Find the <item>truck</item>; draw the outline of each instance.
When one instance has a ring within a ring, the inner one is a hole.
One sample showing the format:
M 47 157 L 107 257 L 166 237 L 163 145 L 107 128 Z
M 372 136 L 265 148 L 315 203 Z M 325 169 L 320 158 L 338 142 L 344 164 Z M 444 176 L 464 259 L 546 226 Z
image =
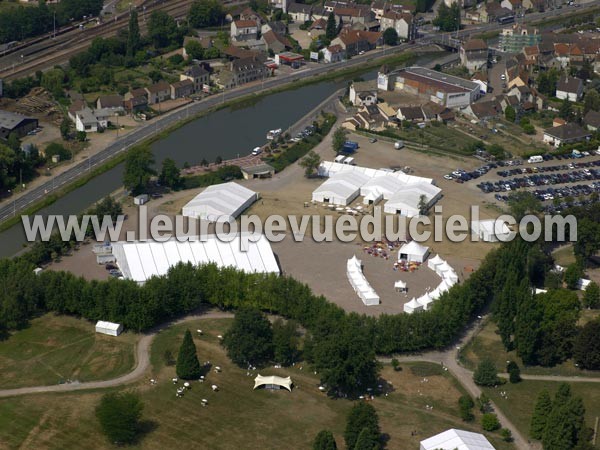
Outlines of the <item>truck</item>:
M 529 157 L 528 162 L 529 163 L 538 163 L 543 162 L 543 157 L 540 155 L 536 155 Z
M 359 148 L 359 144 L 357 142 L 351 141 L 347 141 L 344 143 L 343 150 L 345 152 L 350 153 L 354 152 Z
M 403 149 L 404 145 L 403 141 L 396 141 L 394 145 L 394 148 L 397 150 Z

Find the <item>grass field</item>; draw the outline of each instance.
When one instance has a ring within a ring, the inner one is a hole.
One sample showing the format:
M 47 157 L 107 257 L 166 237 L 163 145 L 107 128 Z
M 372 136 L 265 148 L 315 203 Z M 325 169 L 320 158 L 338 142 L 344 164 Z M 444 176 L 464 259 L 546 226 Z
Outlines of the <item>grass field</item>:
M 538 394 L 543 389 L 547 389 L 553 397 L 559 385 L 557 382 L 535 381 L 530 381 L 526 380 L 516 384 L 506 384 L 496 389 L 492 388 L 484 388 L 485 392 L 494 402 L 510 419 L 515 425 L 525 436 L 529 436 L 529 430 L 530 420 Z M 574 395 L 582 397 L 586 411 L 586 422 L 588 427 L 593 427 L 596 417 L 600 416 L 600 386 L 596 383 L 570 383 L 571 389 Z M 507 399 L 503 399 L 500 395 L 500 391 L 506 391 L 507 395 Z
M 555 263 L 564 267 L 565 267 L 577 261 L 573 252 L 573 248 L 572 244 L 567 244 L 558 248 L 554 251 L 552 253 Z
M 461 351 L 461 363 L 466 367 L 473 370 L 482 359 L 487 358 L 492 360 L 500 372 L 505 372 L 507 361 L 514 360 L 519 366 L 523 374 L 542 375 L 584 376 L 599 377 L 600 371 L 587 371 L 576 368 L 571 360 L 569 360 L 560 365 L 553 367 L 523 366 L 521 359 L 516 355 L 516 351 L 506 352 L 497 333 L 497 328 L 496 324 L 489 320 L 478 334 Z M 591 311 L 582 311 L 582 320 L 585 322 L 587 315 L 594 313 Z M 597 387 L 600 392 L 600 384 Z
M 95 334 L 93 323 L 66 316 L 47 315 L 32 320 L 28 328 L 15 333 L 7 339 L 0 342 L 0 388 L 4 389 L 18 387 L 56 384 L 67 379 L 86 381 L 113 378 L 132 369 L 134 365 L 134 344 L 137 338 L 135 334 L 125 333 L 117 338 Z
M 322 429 L 332 429 L 339 448 L 343 448 L 343 432 L 347 413 L 353 403 L 344 399 L 332 400 L 318 390 L 318 376 L 300 363 L 291 368 L 259 370 L 262 375 L 290 375 L 295 385 L 293 392 L 282 391 L 252 390 L 255 371 L 250 375 L 230 362 L 219 343 L 217 334 L 223 334 L 231 321 L 225 320 L 203 320 L 165 330 L 155 339 L 151 357 L 153 368 L 149 376 L 159 380 L 155 386 L 144 380 L 135 387 L 145 403 L 144 418 L 148 431 L 133 448 L 150 449 L 181 448 L 257 449 L 280 448 L 308 449 L 315 435 Z M 457 399 L 462 393 L 457 382 L 438 366 L 420 363 L 415 365 L 402 364 L 403 371 L 395 372 L 388 365 L 382 369 L 382 378 L 396 388 L 387 395 L 376 398 L 373 403 L 379 414 L 382 431 L 388 435 L 388 449 L 416 449 L 421 439 L 452 427 L 481 431 L 478 423 L 464 424 L 458 417 Z M 48 394 L 0 400 L 0 440 L 8 447 L 64 449 L 75 448 L 110 448 L 100 433 L 93 411 L 101 392 L 86 392 L 70 394 Z M 194 336 L 200 360 L 222 368 L 222 373 L 209 372 L 204 383 L 192 382 L 192 388 L 182 399 L 175 396 L 176 387 L 170 381 L 175 373 L 174 367 L 165 365 L 164 353 L 168 349 L 176 355 L 185 327 L 193 331 L 202 327 L 203 336 Z M 513 449 L 513 445 L 501 442 L 496 433 L 489 437 L 498 450 Z M 202 407 L 200 401 L 203 397 L 208 400 L 208 407 Z M 211 391 L 210 384 L 219 385 L 219 392 Z M 433 405 L 433 410 L 427 411 L 424 405 Z

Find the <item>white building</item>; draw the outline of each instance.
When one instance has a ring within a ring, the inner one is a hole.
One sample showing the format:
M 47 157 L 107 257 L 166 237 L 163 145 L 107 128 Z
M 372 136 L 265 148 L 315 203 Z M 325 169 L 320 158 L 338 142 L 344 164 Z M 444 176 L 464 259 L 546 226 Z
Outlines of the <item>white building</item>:
M 495 450 L 495 449 L 484 435 L 457 429 L 450 429 L 431 437 L 420 442 L 420 450 Z
M 415 241 L 411 241 L 400 248 L 398 252 L 398 260 L 405 260 L 411 262 L 416 262 L 423 263 L 427 258 L 429 254 L 429 247 L 423 246 Z
M 355 198 L 359 196 L 361 187 L 369 180 L 368 176 L 359 172 L 353 171 L 346 171 L 335 174 L 313 191 L 312 196 L 313 201 L 324 203 L 329 203 L 334 205 L 345 206 L 352 202 Z
M 353 82 L 350 87 L 349 92 L 349 99 L 351 103 L 355 106 L 368 106 L 373 105 L 377 103 L 377 86 L 375 82 L 369 81 L 364 82 Z
M 104 334 L 112 336 L 118 336 L 123 330 L 123 326 L 120 324 L 104 321 L 98 321 L 95 327 L 95 331 L 98 333 Z
M 505 222 L 496 222 L 496 220 L 488 220 L 472 221 L 471 226 L 472 234 L 478 237 L 478 239 L 487 242 L 495 242 L 507 240 L 511 232 L 509 228 Z
M 176 238 L 165 242 L 146 241 L 142 242 L 113 242 L 113 253 L 124 278 L 143 283 L 153 276 L 165 276 L 169 269 L 180 263 L 190 263 L 195 266 L 213 263 L 219 268 L 233 267 L 246 273 L 280 274 L 280 270 L 270 244 L 264 236 L 257 237 L 251 235 L 247 236 L 247 251 L 243 251 L 241 236 L 237 234 L 232 241 L 226 242 L 213 235 L 204 236 L 204 240 L 194 240 L 180 242 Z
M 441 197 L 441 189 L 432 184 L 424 183 L 408 184 L 391 196 L 384 206 L 384 212 L 392 214 L 398 214 L 402 216 L 411 217 L 419 216 L 421 213 L 420 209 L 423 198 L 425 202 L 424 208 L 427 210 Z
M 208 187 L 185 205 L 182 211 L 183 216 L 215 222 L 220 218 L 225 218 L 234 219 L 258 199 L 259 194 L 234 182 L 229 182 Z

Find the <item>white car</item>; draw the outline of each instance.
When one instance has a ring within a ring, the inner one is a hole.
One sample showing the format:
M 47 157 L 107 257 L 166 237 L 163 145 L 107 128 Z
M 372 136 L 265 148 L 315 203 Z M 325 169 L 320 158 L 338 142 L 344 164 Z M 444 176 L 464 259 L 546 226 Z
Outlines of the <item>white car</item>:
M 442 177 L 447 180 L 452 180 L 453 178 L 451 174 L 447 174 Z
M 502 79 L 500 80 L 504 80 L 502 81 L 506 80 L 506 78 L 505 74 L 501 74 L 500 78 Z

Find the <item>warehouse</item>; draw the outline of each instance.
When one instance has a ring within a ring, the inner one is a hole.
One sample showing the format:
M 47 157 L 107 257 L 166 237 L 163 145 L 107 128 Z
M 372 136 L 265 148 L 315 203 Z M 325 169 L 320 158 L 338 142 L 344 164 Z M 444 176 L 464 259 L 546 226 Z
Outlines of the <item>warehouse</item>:
M 409 67 L 398 72 L 396 76 L 396 88 L 425 98 L 430 101 L 440 104 L 448 108 L 458 108 L 467 106 L 476 100 L 481 96 L 479 84 L 474 82 L 433 70 L 421 67 Z
M 36 119 L 19 114 L 0 110 L 0 138 L 7 140 L 10 133 L 15 133 L 20 138 L 27 135 L 31 131 L 35 130 L 38 126 L 38 120 Z
M 230 182 L 222 184 L 210 186 L 195 197 L 183 207 L 182 214 L 183 216 L 215 222 L 220 218 L 234 219 L 255 202 L 258 198 L 259 194 L 234 182 Z
M 169 269 L 180 263 L 190 263 L 196 266 L 213 263 L 220 268 L 227 267 L 232 267 L 247 273 L 274 273 L 279 274 L 280 270 L 270 244 L 263 235 L 255 243 L 249 239 L 247 243 L 247 251 L 241 250 L 241 240 L 239 234 L 230 242 L 221 241 L 216 236 L 212 235 L 202 240 L 180 242 L 174 239 L 166 242 L 119 242 L 113 243 L 113 253 L 124 278 L 143 283 L 153 276 L 165 276 Z

